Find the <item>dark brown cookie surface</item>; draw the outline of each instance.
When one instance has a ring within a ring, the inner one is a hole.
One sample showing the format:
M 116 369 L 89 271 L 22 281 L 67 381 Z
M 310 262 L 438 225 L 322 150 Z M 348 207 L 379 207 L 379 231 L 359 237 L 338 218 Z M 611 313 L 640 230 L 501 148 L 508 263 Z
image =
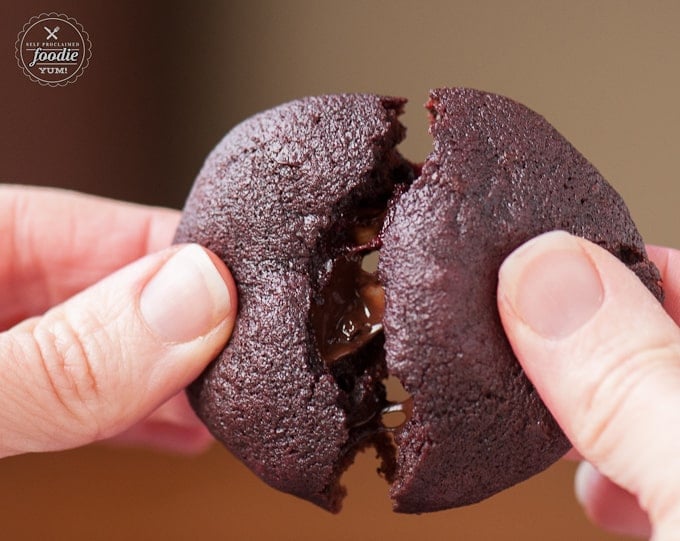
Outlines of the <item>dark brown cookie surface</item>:
M 398 377 L 413 396 L 413 415 L 396 437 L 399 453 L 396 479 L 391 492 L 398 510 L 408 512 L 430 511 L 476 502 L 549 466 L 570 447 L 523 373 L 504 335 L 496 305 L 497 272 L 504 258 L 519 245 L 541 233 L 560 228 L 601 245 L 628 264 L 658 298 L 662 297 L 657 269 L 647 260 L 644 245 L 621 198 L 579 153 L 539 115 L 506 98 L 468 89 L 433 90 L 428 106 L 433 116 L 431 130 L 435 145 L 418 178 L 396 206 L 393 218 L 385 233 L 380 270 L 386 289 L 385 329 L 388 372 Z
M 343 95 L 301 99 L 254 116 L 232 130 L 209 156 L 187 202 L 176 242 L 197 242 L 213 250 L 231 269 L 239 291 L 239 313 L 231 342 L 189 390 L 192 405 L 214 435 L 268 484 L 337 512 L 344 492 L 338 480 L 359 449 L 372 444 L 379 452 L 398 512 L 425 512 L 475 502 L 546 468 L 568 448 L 567 442 L 518 366 L 500 325 L 495 298 L 497 271 L 504 257 L 518 245 L 545 230 L 564 229 L 597 242 L 625 261 L 658 297 L 657 270 L 647 261 L 642 242 L 622 201 L 594 168 L 540 116 L 508 99 L 472 90 L 454 89 L 432 92 L 434 150 L 422 169 L 405 161 L 394 149 L 404 135 L 397 119 L 404 100 L 370 95 Z M 404 408 L 411 418 L 391 436 L 382 424 L 381 413 L 392 408 L 382 384 L 389 373 L 399 378 L 413 398 Z M 387 304 L 376 276 L 361 269 L 363 255 L 378 248 Z

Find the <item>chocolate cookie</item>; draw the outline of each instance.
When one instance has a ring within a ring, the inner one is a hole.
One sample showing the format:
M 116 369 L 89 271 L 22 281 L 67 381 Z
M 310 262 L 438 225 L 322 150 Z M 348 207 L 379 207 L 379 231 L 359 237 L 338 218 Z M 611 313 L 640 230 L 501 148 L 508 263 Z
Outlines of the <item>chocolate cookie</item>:
M 662 297 L 657 269 L 646 258 L 644 245 L 621 198 L 586 159 L 539 115 L 506 98 L 468 89 L 433 90 L 427 106 L 431 113 L 434 148 L 424 165 L 420 176 L 400 199 L 384 235 L 380 271 L 387 292 L 384 320 L 388 370 L 414 395 L 411 420 L 394 435 L 398 448 L 397 477 L 390 492 L 399 511 L 410 512 L 440 509 L 477 502 L 546 468 L 568 450 L 569 444 L 521 370 L 506 339 L 496 307 L 497 272 L 504 258 L 519 245 L 543 232 L 561 228 L 603 246 L 626 263 L 658 298 Z
M 217 253 L 233 271 L 239 292 L 239 315 L 231 342 L 188 391 L 192 405 L 216 437 L 270 485 L 337 512 L 345 492 L 338 480 L 360 448 L 376 447 L 398 512 L 424 512 L 475 502 L 546 468 L 570 446 L 522 372 L 503 333 L 495 302 L 497 271 L 504 257 L 525 240 L 551 229 L 564 229 L 599 243 L 626 262 L 660 299 L 659 274 L 647 259 L 642 241 L 621 199 L 592 166 L 539 115 L 506 98 L 466 89 L 432 91 L 430 103 L 434 149 L 422 168 L 403 159 L 395 149 L 405 133 L 397 119 L 405 100 L 368 95 L 328 96 L 298 100 L 254 116 L 232 130 L 209 156 L 188 199 L 176 241 L 201 243 Z M 397 376 L 411 396 L 398 403 L 388 398 L 384 384 L 389 376 Z M 380 249 L 379 273 L 366 269 L 366 255 Z M 397 410 L 406 418 L 397 428 L 386 417 Z

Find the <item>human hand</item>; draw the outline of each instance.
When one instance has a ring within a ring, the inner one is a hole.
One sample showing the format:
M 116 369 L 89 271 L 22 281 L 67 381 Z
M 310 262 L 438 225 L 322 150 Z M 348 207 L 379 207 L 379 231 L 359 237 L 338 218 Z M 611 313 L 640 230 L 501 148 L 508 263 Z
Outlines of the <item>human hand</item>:
M 589 462 L 581 464 L 576 481 L 577 496 L 592 520 L 611 531 L 642 536 L 652 533 L 655 541 L 677 540 L 680 535 L 680 328 L 680 252 L 665 248 L 650 248 L 650 255 L 661 271 L 666 298 L 663 308 L 630 270 L 611 254 L 589 242 L 561 232 L 551 232 L 533 239 L 509 256 L 500 269 L 498 293 L 499 310 L 507 335 L 526 373 L 578 452 Z
M 211 253 L 195 245 L 168 247 L 179 219 L 179 212 L 124 203 L 57 190 L 0 185 L 0 332 L 0 445 L 0 456 L 70 448 L 105 439 L 189 452 L 202 449 L 212 439 L 188 406 L 183 390 L 223 347 L 232 331 L 236 309 L 236 290 L 227 268 Z

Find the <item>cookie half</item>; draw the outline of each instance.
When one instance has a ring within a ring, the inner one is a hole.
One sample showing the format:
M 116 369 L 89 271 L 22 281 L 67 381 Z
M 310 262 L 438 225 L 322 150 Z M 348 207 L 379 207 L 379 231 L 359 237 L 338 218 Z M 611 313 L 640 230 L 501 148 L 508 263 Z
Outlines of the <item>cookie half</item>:
M 497 273 L 502 262 L 515 248 L 543 232 L 560 229 L 593 241 L 623 260 L 660 300 L 659 272 L 646 257 L 645 246 L 622 199 L 587 160 L 541 116 L 508 98 L 469 89 L 440 89 L 432 92 L 428 103 L 434 147 L 417 180 L 399 200 L 384 235 L 384 245 L 380 254 L 380 274 L 387 294 L 384 321 L 388 373 L 398 377 L 414 398 L 411 419 L 394 435 L 398 450 L 396 476 L 391 492 L 397 510 L 407 512 L 431 511 L 477 502 L 548 467 L 571 447 L 522 371 L 505 336 L 496 306 Z
M 318 307 L 339 297 L 340 314 L 330 314 L 340 318 L 358 295 L 353 279 L 339 292 L 324 301 L 323 289 L 338 261 L 343 261 L 346 275 L 354 275 L 379 226 L 378 219 L 396 185 L 411 181 L 413 169 L 394 149 L 405 133 L 398 119 L 404 100 L 367 95 L 342 95 L 301 99 L 254 116 L 233 129 L 211 153 L 197 179 L 185 207 L 175 242 L 197 242 L 213 250 L 230 267 L 239 293 L 239 312 L 232 338 L 226 348 L 189 389 L 191 403 L 216 438 L 268 484 L 311 501 L 331 511 L 338 511 L 345 492 L 338 480 L 358 450 L 370 444 L 381 450 L 387 473 L 394 466 L 394 450 L 388 433 L 382 430 L 379 413 L 385 400 L 382 382 L 386 377 L 380 329 L 366 331 L 361 347 L 350 347 L 357 341 L 331 338 L 340 322 L 327 320 Z M 365 312 L 363 303 L 353 303 L 360 316 Z M 320 348 L 317 334 L 326 336 Z

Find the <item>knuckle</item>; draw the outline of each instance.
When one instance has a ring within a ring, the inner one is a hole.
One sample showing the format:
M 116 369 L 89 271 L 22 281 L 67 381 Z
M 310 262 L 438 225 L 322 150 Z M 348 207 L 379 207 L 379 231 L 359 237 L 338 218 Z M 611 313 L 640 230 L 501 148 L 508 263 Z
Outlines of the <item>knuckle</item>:
M 98 439 L 99 429 L 97 422 L 96 409 L 102 398 L 96 367 L 101 361 L 104 349 L 99 342 L 95 319 L 90 315 L 81 314 L 77 326 L 72 323 L 64 313 L 59 316 L 38 324 L 32 331 L 32 340 L 36 348 L 39 376 L 42 380 L 42 386 L 50 397 L 52 406 L 60 409 L 84 431 L 89 439 Z
M 680 345 L 673 342 L 666 342 L 633 351 L 625 351 L 612 355 L 604 355 L 605 368 L 597 379 L 587 386 L 583 401 L 580 429 L 576 431 L 575 443 L 579 449 L 588 450 L 591 457 L 602 457 L 609 456 L 621 442 L 623 436 L 630 427 L 630 410 L 627 406 L 633 396 L 637 396 L 639 392 L 649 395 L 655 389 L 652 381 L 664 377 L 665 373 L 671 370 L 677 371 L 680 366 Z M 647 400 L 654 398 L 647 395 Z

